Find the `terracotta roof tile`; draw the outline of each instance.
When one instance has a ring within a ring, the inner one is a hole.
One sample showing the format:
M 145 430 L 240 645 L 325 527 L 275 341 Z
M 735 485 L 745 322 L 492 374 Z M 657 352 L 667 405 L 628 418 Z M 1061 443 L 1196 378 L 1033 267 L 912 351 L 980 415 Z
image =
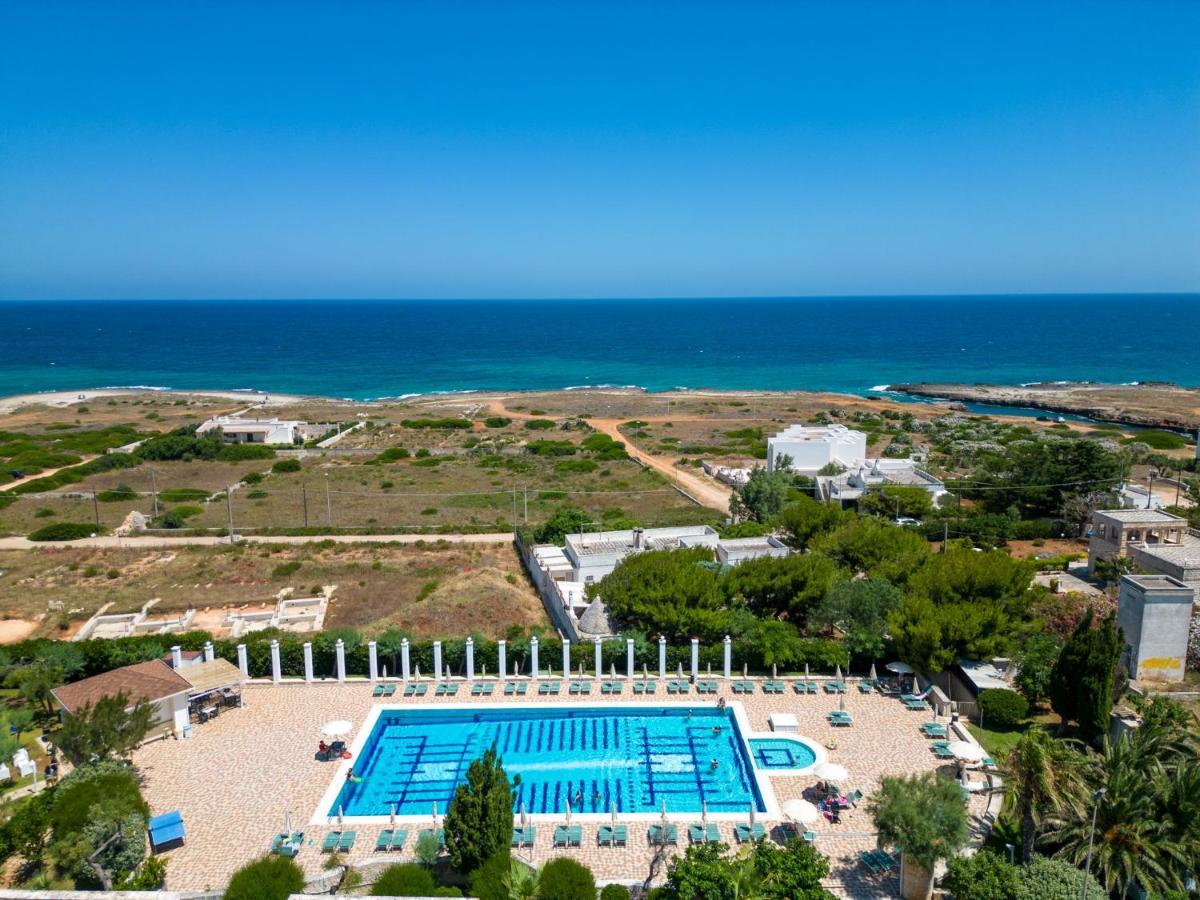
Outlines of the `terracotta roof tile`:
M 69 712 L 73 712 L 87 704 L 93 704 L 101 698 L 126 693 L 132 705 L 143 699 L 153 702 L 178 693 L 188 691 L 192 688 L 189 682 L 159 659 L 149 661 L 120 668 L 56 688 L 52 693 L 61 706 Z

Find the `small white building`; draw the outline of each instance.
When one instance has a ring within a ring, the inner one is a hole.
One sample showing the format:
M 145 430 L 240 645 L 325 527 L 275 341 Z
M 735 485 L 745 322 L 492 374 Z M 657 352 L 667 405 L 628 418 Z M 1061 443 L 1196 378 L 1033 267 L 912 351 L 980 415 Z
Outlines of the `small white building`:
M 919 487 L 927 491 L 935 505 L 948 493 L 942 481 L 916 465 L 912 459 L 896 458 L 864 459 L 861 464 L 837 476 L 817 476 L 818 495 L 821 499 L 843 503 L 859 500 L 866 492 L 891 485 Z
M 149 737 L 168 732 L 180 733 L 189 722 L 189 696 L 193 685 L 178 672 L 159 659 L 123 667 L 61 686 L 52 690 L 52 695 L 67 716 L 106 697 L 125 696 L 131 709 L 144 699 L 152 705 L 155 713 Z
M 865 433 L 850 429 L 840 423 L 824 426 L 812 426 L 794 425 L 769 438 L 767 444 L 767 471 L 775 471 L 777 458 L 785 455 L 791 459 L 791 470 L 799 473 L 812 474 L 832 463 L 848 468 L 860 466 L 866 458 L 867 437 Z
M 597 582 L 614 570 L 623 559 L 632 554 L 649 550 L 668 550 L 704 547 L 715 549 L 720 538 L 718 532 L 707 525 L 649 529 L 638 528 L 627 530 L 567 534 L 562 552 L 573 568 L 572 581 L 587 583 Z
M 1121 579 L 1118 609 L 1118 624 L 1124 632 L 1129 672 L 1132 678 L 1182 682 L 1184 676 L 1194 595 L 1191 587 L 1177 579 L 1164 575 L 1124 575 Z
M 224 443 L 232 444 L 293 445 L 323 434 L 329 427 L 324 425 L 311 426 L 306 422 L 298 420 L 262 419 L 247 419 L 234 416 L 217 416 L 207 420 L 197 427 L 196 434 L 200 435 L 219 429 Z
M 766 557 L 780 558 L 789 555 L 789 548 L 776 538 L 769 536 L 728 539 L 719 540 L 716 547 L 717 560 L 723 565 L 735 565 L 748 560 Z

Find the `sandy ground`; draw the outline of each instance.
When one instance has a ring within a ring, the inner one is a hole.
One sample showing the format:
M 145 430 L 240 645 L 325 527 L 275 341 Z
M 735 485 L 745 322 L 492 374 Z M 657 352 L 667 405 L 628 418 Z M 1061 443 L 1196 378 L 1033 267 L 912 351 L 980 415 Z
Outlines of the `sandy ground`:
M 12 644 L 20 641 L 31 635 L 40 626 L 37 621 L 21 619 L 2 619 L 0 623 L 0 645 Z
M 410 543 L 433 542 L 497 544 L 513 542 L 512 532 L 499 533 L 445 534 L 344 535 L 243 535 L 238 537 L 241 543 L 290 544 L 313 543 L 328 541 L 336 543 Z M 153 548 L 177 546 L 213 546 L 228 543 L 228 537 L 206 536 L 164 536 L 120 537 L 109 535 L 76 541 L 33 542 L 23 537 L 0 538 L 0 550 L 17 550 L 60 547 L 79 547 L 105 549 Z
M 111 397 L 137 395 L 147 393 L 149 389 L 106 389 L 63 391 L 15 395 L 0 398 L 0 415 L 10 414 L 26 406 L 37 405 L 59 408 L 68 407 L 81 402 Z M 184 397 L 188 396 L 207 397 L 246 403 L 259 408 L 283 407 L 308 399 L 298 395 L 272 394 L 250 391 L 155 391 L 154 393 Z

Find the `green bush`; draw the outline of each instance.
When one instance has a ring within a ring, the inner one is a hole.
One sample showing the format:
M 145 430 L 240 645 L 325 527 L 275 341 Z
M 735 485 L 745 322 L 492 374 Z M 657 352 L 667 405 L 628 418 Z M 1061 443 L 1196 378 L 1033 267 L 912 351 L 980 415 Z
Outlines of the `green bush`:
M 564 474 L 585 474 L 595 471 L 600 468 L 599 464 L 589 459 L 572 459 L 558 462 L 555 465 L 555 471 Z
M 1142 443 L 1156 450 L 1169 450 L 1182 449 L 1188 445 L 1187 439 L 1177 433 L 1160 430 L 1145 430 L 1137 433 L 1131 438 L 1124 441 L 1125 444 Z
M 606 886 L 600 891 L 599 900 L 630 900 L 630 892 L 625 886 L 617 884 L 611 884 Z
M 1025 720 L 1029 712 L 1029 704 L 1026 698 L 1015 692 L 1004 689 L 986 689 L 979 694 L 978 700 L 984 723 L 989 726 L 1012 727 Z
M 595 900 L 596 890 L 593 875 L 587 867 L 570 858 L 560 857 L 552 860 L 541 868 L 537 900 Z
M 411 466 L 418 467 L 432 468 L 439 465 L 446 460 L 446 458 L 430 456 L 414 460 Z
M 272 472 L 280 474 L 300 472 L 301 468 L 300 461 L 295 459 L 286 459 L 275 462 L 272 466 Z
M 469 429 L 473 426 L 470 420 L 463 418 L 428 418 L 406 419 L 402 420 L 401 425 L 406 428 L 417 429 Z
M 166 488 L 159 492 L 159 500 L 171 503 L 192 503 L 205 500 L 209 497 L 209 492 L 203 489 L 193 488 Z
M 531 430 L 549 430 L 556 427 L 556 421 L 547 419 L 531 419 L 524 423 L 524 428 Z
M 39 493 L 54 490 L 66 485 L 80 483 L 88 476 L 125 468 L 132 468 L 141 464 L 141 459 L 131 454 L 115 453 L 102 456 L 83 464 L 63 469 L 50 476 L 25 482 L 12 489 L 17 494 Z
M 384 871 L 372 886 L 371 895 L 376 896 L 421 897 L 454 897 L 461 896 L 461 892 L 454 888 L 438 886 L 429 869 L 414 862 L 390 866 Z
M 96 499 L 101 502 L 117 502 L 130 501 L 136 499 L 138 495 L 133 489 L 126 485 L 122 484 L 115 489 L 102 491 L 97 493 Z
M 495 853 L 471 873 L 469 883 L 471 896 L 477 900 L 509 900 L 510 896 L 505 884 L 505 880 L 513 866 L 510 851 L 506 848 Z
M 204 512 L 202 507 L 195 505 L 186 504 L 175 507 L 172 511 L 184 519 L 200 515 Z
M 268 498 L 268 492 L 260 489 L 259 489 L 249 491 L 246 495 L 246 499 L 251 500 L 258 500 Z M 189 508 L 196 509 L 194 506 Z M 180 507 L 182 510 L 184 507 Z
M 628 459 L 624 443 L 615 440 L 606 434 L 600 433 L 595 433 L 584 439 L 581 445 L 583 449 L 594 455 L 597 459 L 606 460 Z
M 275 457 L 275 450 L 268 446 L 251 444 L 232 444 L 221 446 L 215 457 L 217 460 L 230 462 L 250 460 L 269 459 Z
M 101 802 L 106 806 L 106 814 L 119 815 L 134 813 L 147 817 L 149 808 L 141 796 L 137 774 L 130 768 L 115 761 L 105 761 L 79 767 L 63 780 L 53 792 L 50 810 L 50 823 L 55 841 L 82 831 L 92 817 L 93 807 Z
M 59 522 L 44 526 L 32 532 L 27 536 L 30 541 L 69 541 L 82 539 L 103 531 L 93 524 L 81 523 Z
M 500 416 L 493 416 L 484 419 L 483 421 L 485 426 L 493 429 L 507 427 L 513 421 L 509 418 Z
M 536 440 L 526 443 L 526 450 L 535 455 L 553 457 L 575 455 L 577 448 L 572 442 L 564 440 Z
M 264 480 L 264 474 L 257 472 L 250 472 L 243 476 L 241 480 L 248 485 L 256 485 L 260 483 Z
M 186 526 L 186 518 L 177 510 L 169 510 L 159 516 L 151 521 L 151 528 L 162 529 L 178 529 Z
M 301 892 L 305 883 L 303 872 L 291 859 L 279 856 L 268 856 L 250 863 L 238 870 L 233 876 L 223 896 L 223 900 L 284 900 L 292 894 Z
M 410 457 L 410 453 L 406 448 L 400 447 L 393 447 L 385 450 L 371 460 L 369 464 L 384 464 L 393 462 L 402 459 L 406 459 Z
M 278 565 L 271 571 L 271 577 L 276 578 L 280 578 L 290 576 L 301 568 L 302 562 L 293 560 Z

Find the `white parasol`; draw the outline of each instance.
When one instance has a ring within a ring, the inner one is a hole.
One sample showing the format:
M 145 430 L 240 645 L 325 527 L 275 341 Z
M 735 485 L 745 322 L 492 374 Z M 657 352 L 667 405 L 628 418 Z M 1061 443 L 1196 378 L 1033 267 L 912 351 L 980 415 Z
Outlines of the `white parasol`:
M 614 800 L 610 804 L 611 820 L 614 833 L 618 823 L 617 807 Z
M 982 760 L 986 753 L 981 746 L 975 743 L 966 741 L 953 741 L 948 744 L 947 749 L 951 753 L 958 759 L 965 761 L 977 761 Z
M 569 798 L 565 800 L 565 821 L 567 826 L 571 825 L 571 817 L 572 813 L 571 804 Z
M 321 736 L 332 737 L 340 737 L 348 734 L 353 730 L 353 725 L 350 721 L 344 720 L 332 720 L 324 724 L 321 730 Z
M 840 711 L 845 711 L 845 696 L 843 693 L 839 693 L 838 697 L 839 703 L 838 707 Z
M 395 826 L 395 818 L 396 814 L 395 809 L 395 804 L 394 802 L 390 804 L 390 812 L 389 819 L 390 825 Z
M 901 661 L 896 661 L 885 665 L 887 670 L 896 674 L 914 674 L 914 669 L 909 665 Z
M 702 801 L 701 822 L 704 829 L 707 833 L 708 822 L 707 807 L 707 801 Z
M 842 671 L 839 664 L 837 664 L 836 669 L 835 680 L 839 682 L 842 680 Z
M 526 805 L 524 801 L 522 801 L 520 807 L 520 822 L 523 828 L 528 824 L 528 815 Z
M 848 773 L 845 767 L 839 764 L 831 762 L 824 762 L 814 768 L 813 773 L 821 780 L 834 783 L 840 783 L 848 780 Z
M 809 801 L 797 798 L 786 802 L 782 808 L 783 814 L 796 823 L 807 825 L 817 821 L 821 815 L 820 811 Z
M 749 805 L 749 813 L 748 817 L 751 828 L 753 828 L 755 821 L 756 811 L 755 806 L 752 801 Z
M 869 680 L 874 683 L 877 679 L 877 675 L 875 663 L 873 662 L 870 669 L 869 676 Z

